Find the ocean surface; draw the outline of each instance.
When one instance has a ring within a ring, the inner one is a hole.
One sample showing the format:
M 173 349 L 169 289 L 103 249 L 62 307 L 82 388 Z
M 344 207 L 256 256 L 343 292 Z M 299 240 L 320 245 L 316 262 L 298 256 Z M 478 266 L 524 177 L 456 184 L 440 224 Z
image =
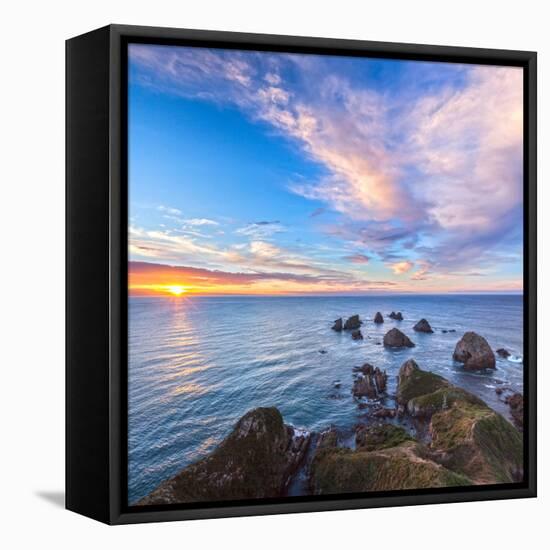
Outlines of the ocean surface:
M 351 395 L 353 367 L 367 362 L 388 371 L 388 393 L 395 393 L 397 373 L 402 363 L 412 356 L 421 368 L 435 372 L 477 395 L 502 414 L 509 418 L 508 408 L 495 393 L 495 386 L 504 384 L 523 392 L 523 298 L 517 295 L 452 295 L 436 296 L 387 295 L 362 297 L 217 297 L 131 298 L 129 308 L 129 460 L 129 503 L 133 503 L 184 467 L 211 452 L 231 430 L 236 421 L 250 409 L 260 406 L 278 406 L 287 424 L 317 432 L 332 425 L 349 431 L 364 415 Z M 490 373 L 467 373 L 451 359 L 454 347 L 465 331 L 476 331 L 487 339 L 494 350 L 504 347 L 513 354 L 508 360 L 497 357 L 497 370 Z M 335 318 L 359 314 L 365 322 L 361 329 L 365 339 L 356 343 L 347 332 L 337 333 L 330 329 Z M 416 343 L 416 347 L 400 351 L 387 350 L 380 344 L 385 333 L 395 325 Z M 423 316 L 430 322 L 435 334 L 415 333 L 411 327 Z M 386 316 L 393 310 L 403 312 L 404 321 L 393 321 Z M 371 321 L 378 310 L 384 315 L 385 323 L 377 326 Z

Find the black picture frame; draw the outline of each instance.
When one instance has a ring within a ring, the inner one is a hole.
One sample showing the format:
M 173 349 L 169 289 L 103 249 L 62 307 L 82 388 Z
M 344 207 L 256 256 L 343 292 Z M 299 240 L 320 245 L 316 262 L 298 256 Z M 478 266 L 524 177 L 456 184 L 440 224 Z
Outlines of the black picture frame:
M 66 41 L 66 508 L 109 524 L 116 524 L 395 506 L 532 497 L 536 495 L 536 205 L 537 135 L 537 57 L 535 52 L 392 43 L 116 25 L 110 25 Z M 523 482 L 514 484 L 315 497 L 309 497 L 169 506 L 128 507 L 127 502 L 127 163 L 127 66 L 126 45 L 136 42 L 259 50 L 519 66 L 524 69 L 524 393 L 526 400 L 524 438 L 525 476 Z

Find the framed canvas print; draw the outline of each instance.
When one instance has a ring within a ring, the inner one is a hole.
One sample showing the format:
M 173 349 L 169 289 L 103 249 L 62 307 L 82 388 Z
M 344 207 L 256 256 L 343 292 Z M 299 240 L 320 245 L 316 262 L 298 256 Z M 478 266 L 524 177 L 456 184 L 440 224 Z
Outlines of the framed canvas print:
M 536 53 L 122 26 L 116 24 L 67 41 L 67 508 L 109 524 L 524 497 L 536 496 Z

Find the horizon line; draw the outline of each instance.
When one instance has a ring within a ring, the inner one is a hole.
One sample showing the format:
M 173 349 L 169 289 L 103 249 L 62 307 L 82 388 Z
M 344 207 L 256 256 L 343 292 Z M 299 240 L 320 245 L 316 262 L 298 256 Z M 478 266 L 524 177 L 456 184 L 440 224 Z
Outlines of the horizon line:
M 128 294 L 128 298 L 160 298 L 177 299 L 193 297 L 275 297 L 288 297 L 292 298 L 311 297 L 342 297 L 357 298 L 373 296 L 436 296 L 451 295 L 474 296 L 483 296 L 487 295 L 496 296 L 524 296 L 524 291 L 511 290 L 509 291 L 462 291 L 440 292 L 408 292 L 406 291 L 394 292 L 389 291 L 356 293 L 352 294 L 340 293 L 279 293 L 275 294 L 263 293 L 225 293 L 221 294 L 209 293 L 185 293 L 178 296 L 169 294 Z

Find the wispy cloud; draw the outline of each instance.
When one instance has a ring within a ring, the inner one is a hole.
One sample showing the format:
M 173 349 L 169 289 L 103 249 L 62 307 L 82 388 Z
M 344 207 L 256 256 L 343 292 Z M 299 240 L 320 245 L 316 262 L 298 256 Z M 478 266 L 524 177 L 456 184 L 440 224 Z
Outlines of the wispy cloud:
M 211 219 L 205 218 L 192 218 L 190 219 L 184 219 L 183 222 L 188 225 L 193 226 L 216 226 L 220 223 L 216 221 Z
M 285 232 L 286 228 L 278 221 L 257 221 L 246 225 L 235 230 L 235 234 L 251 237 L 255 239 L 263 239 L 271 236 L 275 234 Z
M 349 261 L 356 264 L 368 264 L 370 260 L 370 258 L 363 254 L 357 253 L 352 255 L 344 256 L 343 258 L 344 260 Z
M 157 208 L 159 211 L 170 216 L 181 216 L 182 212 L 179 209 L 162 205 L 159 205 Z

